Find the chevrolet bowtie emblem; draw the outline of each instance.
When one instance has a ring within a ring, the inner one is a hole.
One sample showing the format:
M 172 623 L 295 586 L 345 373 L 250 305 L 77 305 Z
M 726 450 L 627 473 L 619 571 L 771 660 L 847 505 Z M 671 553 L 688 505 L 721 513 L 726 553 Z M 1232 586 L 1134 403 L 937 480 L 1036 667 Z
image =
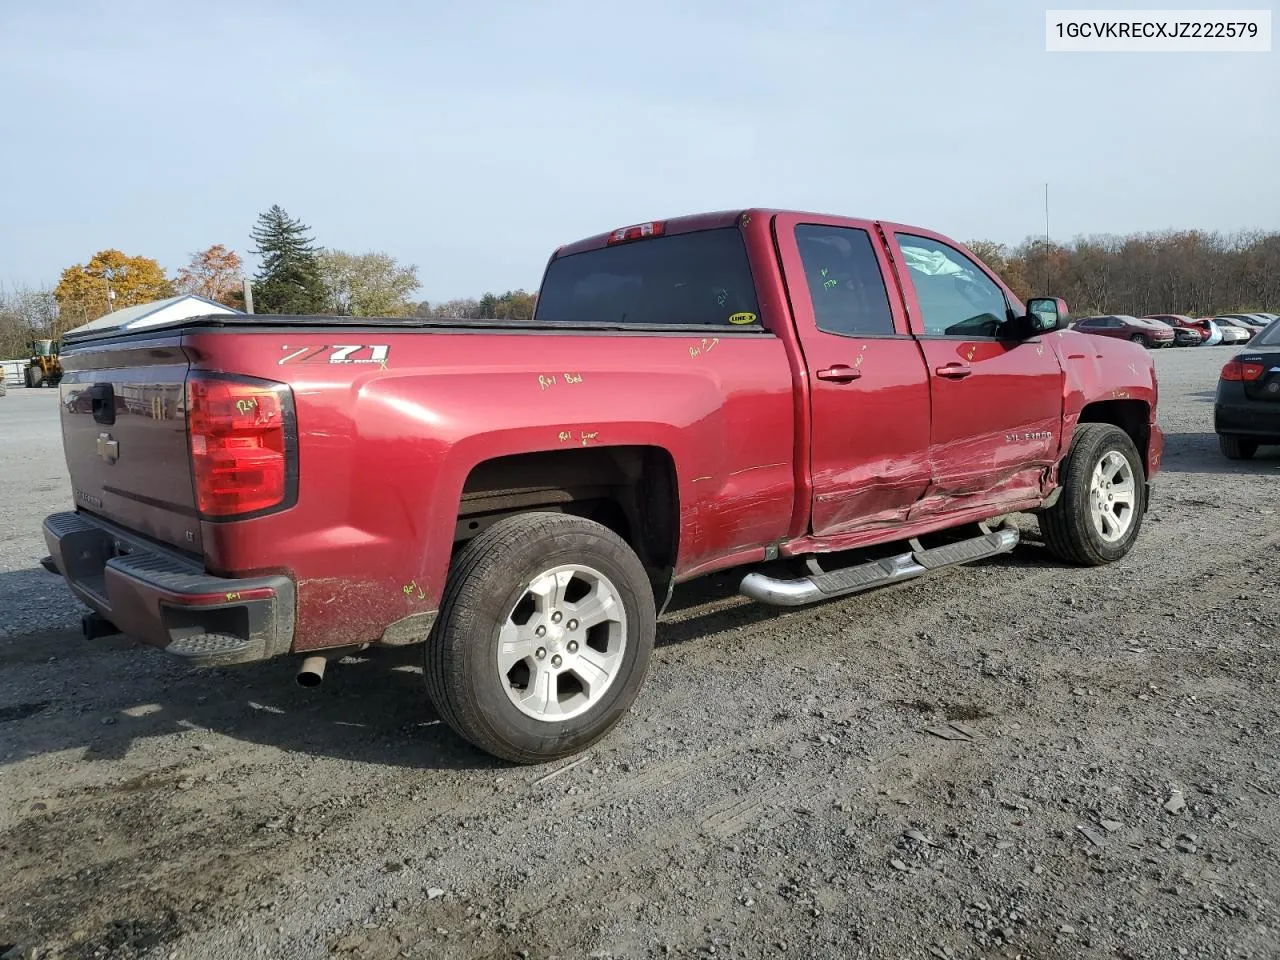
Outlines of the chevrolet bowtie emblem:
M 97 451 L 99 456 L 108 463 L 114 463 L 118 460 L 119 454 L 119 443 L 108 433 L 102 433 L 98 435 L 97 444 Z

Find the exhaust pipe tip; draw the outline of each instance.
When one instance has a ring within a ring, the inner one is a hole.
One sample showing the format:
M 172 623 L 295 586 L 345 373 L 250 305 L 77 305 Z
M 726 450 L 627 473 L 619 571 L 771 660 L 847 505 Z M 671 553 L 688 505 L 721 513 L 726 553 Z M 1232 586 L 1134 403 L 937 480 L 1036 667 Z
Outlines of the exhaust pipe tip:
M 322 683 L 327 665 L 327 658 L 323 656 L 310 656 L 305 659 L 296 676 L 297 683 L 304 688 L 312 688 L 317 687 Z

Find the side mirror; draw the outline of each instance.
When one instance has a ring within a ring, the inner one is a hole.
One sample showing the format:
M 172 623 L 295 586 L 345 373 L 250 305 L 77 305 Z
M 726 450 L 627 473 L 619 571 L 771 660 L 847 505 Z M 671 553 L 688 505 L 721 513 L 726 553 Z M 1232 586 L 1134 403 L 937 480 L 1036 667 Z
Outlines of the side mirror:
M 1033 298 L 1028 302 L 1027 313 L 1032 322 L 1032 326 L 1040 333 L 1049 332 L 1066 328 L 1070 318 L 1066 302 L 1061 298 Z

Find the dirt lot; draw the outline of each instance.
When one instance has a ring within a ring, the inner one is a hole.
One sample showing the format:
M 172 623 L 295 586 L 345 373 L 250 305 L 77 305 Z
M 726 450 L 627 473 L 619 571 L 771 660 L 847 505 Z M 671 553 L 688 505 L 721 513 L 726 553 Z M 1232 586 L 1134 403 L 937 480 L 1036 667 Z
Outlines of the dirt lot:
M 1033 538 L 1010 556 L 902 588 L 784 614 L 738 600 L 729 576 L 681 590 L 662 625 L 648 683 L 625 723 L 573 767 L 510 768 L 461 744 L 432 715 L 413 650 L 338 663 L 316 692 L 294 686 L 292 663 L 198 672 L 121 639 L 85 643 L 76 629 L 79 612 L 60 581 L 39 569 L 41 517 L 70 503 L 52 391 L 13 390 L 0 403 L 0 945 L 45 957 L 618 957 L 1135 958 L 1280 956 L 1280 719 L 1276 695 L 1280 585 L 1280 449 L 1240 466 L 1220 457 L 1210 423 L 1213 381 L 1230 350 L 1206 348 L 1159 354 L 1167 454 L 1150 515 L 1132 555 L 1113 568 L 1085 571 L 1058 566 Z M 924 731 L 954 719 L 973 735 L 950 741 Z

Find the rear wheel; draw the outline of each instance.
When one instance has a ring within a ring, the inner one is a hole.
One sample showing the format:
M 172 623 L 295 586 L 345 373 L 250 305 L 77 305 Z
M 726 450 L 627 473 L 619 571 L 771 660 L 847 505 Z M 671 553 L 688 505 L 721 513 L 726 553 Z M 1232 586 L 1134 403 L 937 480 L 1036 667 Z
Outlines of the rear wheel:
M 605 735 L 629 709 L 644 678 L 656 631 L 656 614 L 651 584 L 638 557 L 622 539 L 601 524 L 562 514 L 531 513 L 501 520 L 466 545 L 454 561 L 438 618 L 427 645 L 425 671 L 429 694 L 442 718 L 463 738 L 498 757 L 521 763 L 543 762 L 578 752 Z
M 1077 426 L 1070 448 L 1060 469 L 1061 494 L 1055 505 L 1040 513 L 1040 527 L 1046 543 L 1053 553 L 1066 562 L 1088 566 L 1097 566 L 1120 559 L 1128 553 L 1140 530 L 1144 512 L 1144 475 L 1138 451 L 1127 433 L 1112 424 L 1086 423 Z
M 1250 459 L 1256 454 L 1259 444 L 1255 441 L 1245 439 L 1239 436 L 1227 434 L 1219 434 L 1218 436 L 1221 452 L 1230 460 L 1245 460 Z

